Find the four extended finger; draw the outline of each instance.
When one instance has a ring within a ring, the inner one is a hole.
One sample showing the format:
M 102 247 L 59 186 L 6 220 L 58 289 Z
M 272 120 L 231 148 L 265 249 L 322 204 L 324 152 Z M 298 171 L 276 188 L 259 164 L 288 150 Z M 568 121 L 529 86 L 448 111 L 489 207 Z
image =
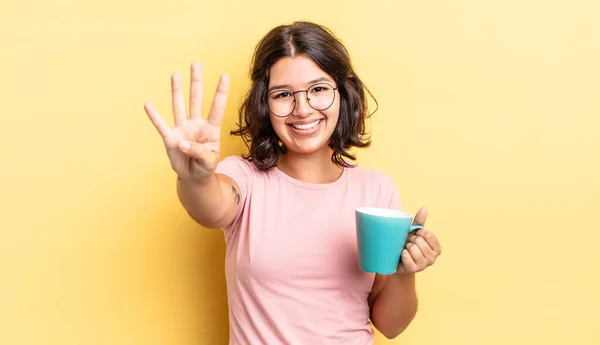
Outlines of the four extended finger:
M 217 89 L 207 120 L 209 123 L 215 126 L 220 126 L 222 120 L 226 105 L 229 88 L 229 77 L 226 75 L 222 75 L 219 82 Z
M 181 81 L 181 77 L 178 73 L 174 73 L 171 78 L 172 98 L 172 106 L 175 124 L 176 127 L 184 123 L 187 118 L 186 111 L 185 103 Z
M 190 119 L 201 119 L 202 117 L 203 89 L 202 84 L 202 74 L 201 65 L 198 63 L 193 63 L 191 67 L 190 94 Z
M 149 118 L 159 133 L 163 138 L 167 137 L 171 130 L 166 123 L 150 103 L 145 103 L 144 108 Z

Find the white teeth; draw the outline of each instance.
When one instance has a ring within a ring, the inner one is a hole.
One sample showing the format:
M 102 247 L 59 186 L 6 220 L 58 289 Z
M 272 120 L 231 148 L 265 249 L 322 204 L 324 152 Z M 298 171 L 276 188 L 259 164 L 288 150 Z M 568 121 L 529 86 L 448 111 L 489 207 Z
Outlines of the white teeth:
M 302 130 L 307 130 L 315 128 L 319 123 L 322 120 L 318 120 L 313 122 L 312 123 L 299 125 L 292 125 L 294 128 Z

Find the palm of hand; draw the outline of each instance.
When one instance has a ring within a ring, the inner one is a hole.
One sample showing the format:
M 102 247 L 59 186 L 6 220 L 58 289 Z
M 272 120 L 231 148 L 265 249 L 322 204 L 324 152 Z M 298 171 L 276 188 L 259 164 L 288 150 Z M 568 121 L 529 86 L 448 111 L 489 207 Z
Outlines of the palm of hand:
M 220 127 L 212 125 L 201 119 L 188 119 L 180 126 L 174 127 L 169 134 L 163 139 L 167 153 L 170 159 L 172 168 L 175 171 L 183 178 L 190 177 L 196 179 L 201 179 L 211 174 L 216 167 L 216 163 L 219 159 L 220 139 Z M 180 146 L 181 142 L 191 142 L 200 144 L 206 149 L 205 156 L 207 156 L 204 163 L 198 159 L 188 155 L 181 151 Z
M 226 75 L 222 75 L 207 119 L 202 119 L 202 84 L 200 66 L 194 63 L 191 69 L 190 108 L 189 117 L 186 110 L 179 74 L 173 74 L 171 81 L 172 93 L 172 103 L 175 126 L 171 129 L 149 102 L 145 104 L 145 111 L 163 139 L 164 144 L 173 169 L 182 180 L 190 178 L 199 181 L 205 180 L 213 174 L 219 159 L 220 137 L 220 127 L 227 99 L 229 81 Z

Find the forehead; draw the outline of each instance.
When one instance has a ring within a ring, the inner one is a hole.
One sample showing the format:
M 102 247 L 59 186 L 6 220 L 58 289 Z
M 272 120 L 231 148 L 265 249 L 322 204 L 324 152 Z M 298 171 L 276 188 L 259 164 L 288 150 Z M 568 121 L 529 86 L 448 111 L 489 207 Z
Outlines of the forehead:
M 269 88 L 279 85 L 294 88 L 300 88 L 305 87 L 313 81 L 319 79 L 324 78 L 333 83 L 333 79 L 324 71 L 311 59 L 303 55 L 297 55 L 293 57 L 284 57 L 278 60 L 270 69 Z

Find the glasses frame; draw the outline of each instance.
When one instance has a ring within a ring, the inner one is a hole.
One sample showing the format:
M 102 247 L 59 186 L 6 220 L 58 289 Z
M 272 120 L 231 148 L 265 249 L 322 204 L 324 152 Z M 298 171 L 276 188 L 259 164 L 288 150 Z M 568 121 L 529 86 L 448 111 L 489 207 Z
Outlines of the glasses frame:
M 293 91 L 285 89 L 279 89 L 271 91 L 267 96 L 267 106 L 270 113 L 277 117 L 287 117 L 293 113 L 297 105 L 296 94 L 302 92 L 306 93 L 306 100 L 310 107 L 317 111 L 324 111 L 330 108 L 335 102 L 336 96 L 336 90 L 338 90 L 338 86 L 335 87 L 331 84 L 327 82 L 320 82 L 314 84 L 310 86 L 305 90 L 301 90 Z M 291 93 L 293 98 L 294 106 L 290 112 L 286 115 L 279 115 L 273 112 L 270 108 L 269 103 L 269 99 L 272 94 L 278 92 L 282 91 L 287 91 Z M 327 85 L 331 87 L 333 91 L 333 98 L 330 105 L 323 109 L 318 109 L 314 108 L 310 102 L 310 97 L 309 99 L 308 91 L 319 85 Z

